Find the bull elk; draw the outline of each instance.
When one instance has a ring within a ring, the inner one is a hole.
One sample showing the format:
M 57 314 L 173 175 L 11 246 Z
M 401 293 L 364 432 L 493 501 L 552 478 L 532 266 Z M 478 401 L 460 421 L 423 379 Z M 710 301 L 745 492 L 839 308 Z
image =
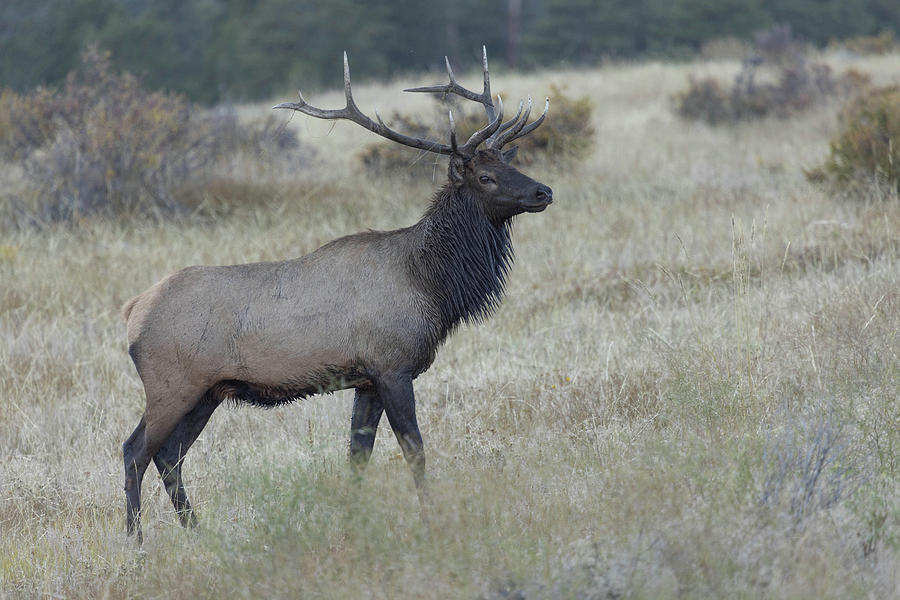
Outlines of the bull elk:
M 449 83 L 405 91 L 456 95 L 483 104 L 488 123 L 459 146 L 452 111 L 449 115 L 449 144 L 405 135 L 390 129 L 376 113 L 377 123 L 361 112 L 352 98 L 348 61 L 344 52 L 345 108 L 333 110 L 316 109 L 299 94 L 299 102 L 279 104 L 273 108 L 294 110 L 319 119 L 346 119 L 399 144 L 449 157 L 448 179 L 418 223 L 392 231 L 359 233 L 334 240 L 310 254 L 291 260 L 227 266 L 194 266 L 172 273 L 124 305 L 129 353 L 145 388 L 146 409 L 137 427 L 123 445 L 128 532 L 142 540 L 140 524 L 140 484 L 152 458 L 183 526 L 197 524 L 183 485 L 181 467 L 185 455 L 223 399 L 269 407 L 320 393 L 355 387 L 349 446 L 350 461 L 357 473 L 365 466 L 371 453 L 379 420 L 385 412 L 412 473 L 423 516 L 426 504 L 424 448 L 416 418 L 413 380 L 431 366 L 441 342 L 462 322 L 478 322 L 491 314 L 501 300 L 513 255 L 510 232 L 513 217 L 524 212 L 542 212 L 552 201 L 552 190 L 509 166 L 515 147 L 504 152 L 502 147 L 538 128 L 549 110 L 549 98 L 540 117 L 528 125 L 532 102 L 520 103 L 517 115 L 504 123 L 501 97 L 494 103 L 485 51 L 483 58 L 483 91 L 478 94 L 459 85 L 447 60 Z

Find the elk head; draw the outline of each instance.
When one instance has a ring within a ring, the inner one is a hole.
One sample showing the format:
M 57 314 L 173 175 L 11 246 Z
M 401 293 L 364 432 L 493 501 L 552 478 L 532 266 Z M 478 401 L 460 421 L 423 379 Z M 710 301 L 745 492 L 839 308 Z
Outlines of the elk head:
M 299 91 L 299 102 L 280 104 L 272 108 L 296 110 L 308 115 L 323 119 L 348 119 L 385 138 L 410 147 L 450 157 L 448 172 L 449 185 L 467 190 L 480 199 L 486 214 L 494 221 L 502 221 L 523 212 L 540 212 L 552 202 L 552 189 L 528 177 L 510 165 L 518 147 L 502 150 L 505 145 L 534 131 L 544 120 L 549 109 L 549 97 L 545 102 L 543 113 L 533 123 L 527 124 L 532 108 L 532 99 L 519 103 L 518 111 L 512 119 L 503 122 L 503 104 L 499 94 L 495 105 L 490 88 L 490 79 L 486 51 L 483 46 L 483 92 L 477 93 L 462 86 L 457 82 L 448 59 L 445 58 L 449 80 L 447 84 L 407 89 L 403 91 L 458 95 L 483 105 L 488 122 L 484 127 L 473 133 L 463 145 L 458 145 L 456 127 L 452 112 L 448 112 L 450 129 L 450 144 L 445 144 L 437 141 L 404 135 L 387 126 L 376 111 L 377 123 L 363 113 L 352 98 L 348 57 L 344 51 L 344 85 L 346 104 L 343 109 L 327 110 L 310 106 Z

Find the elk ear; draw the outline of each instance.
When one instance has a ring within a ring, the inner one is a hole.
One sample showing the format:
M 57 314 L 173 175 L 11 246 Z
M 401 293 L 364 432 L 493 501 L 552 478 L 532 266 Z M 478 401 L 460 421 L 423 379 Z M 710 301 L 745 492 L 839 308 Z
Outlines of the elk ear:
M 505 163 L 509 164 L 513 161 L 517 154 L 519 148 L 518 144 L 509 149 L 502 152 L 502 157 Z
M 464 157 L 454 154 L 450 157 L 448 172 L 448 176 L 451 183 L 458 185 L 462 183 L 464 178 L 465 164 Z

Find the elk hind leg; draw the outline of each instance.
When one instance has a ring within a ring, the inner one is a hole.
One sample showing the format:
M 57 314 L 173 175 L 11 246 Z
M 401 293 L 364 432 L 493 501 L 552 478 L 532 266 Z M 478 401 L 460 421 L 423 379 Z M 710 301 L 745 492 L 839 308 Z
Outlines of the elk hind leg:
M 357 388 L 355 396 L 351 420 L 351 427 L 349 447 L 349 456 L 352 469 L 357 476 L 367 464 L 373 449 L 378 424 L 383 412 L 383 404 L 376 390 L 371 388 Z
M 175 428 L 154 456 L 153 460 L 160 474 L 170 499 L 182 525 L 187 528 L 197 526 L 197 518 L 185 491 L 182 476 L 182 463 L 187 452 L 204 428 L 219 402 L 207 393 L 195 407 L 180 419 Z
M 142 535 L 140 525 L 141 483 L 150 459 L 146 452 L 145 421 L 143 417 L 136 428 L 123 445 L 123 453 L 125 476 L 126 508 L 126 526 L 128 536 L 133 535 L 136 531 L 138 543 L 142 543 Z
M 140 522 L 141 498 L 141 486 L 144 475 L 150 462 L 171 434 L 182 417 L 189 412 L 197 402 L 190 403 L 174 402 L 163 402 L 159 400 L 160 396 L 147 392 L 147 407 L 143 417 L 134 431 L 123 445 L 123 455 L 125 471 L 126 513 L 126 526 L 128 535 L 136 533 L 138 544 L 142 543 L 142 534 Z M 199 398 L 202 390 L 198 390 L 196 394 L 192 391 L 188 397 Z

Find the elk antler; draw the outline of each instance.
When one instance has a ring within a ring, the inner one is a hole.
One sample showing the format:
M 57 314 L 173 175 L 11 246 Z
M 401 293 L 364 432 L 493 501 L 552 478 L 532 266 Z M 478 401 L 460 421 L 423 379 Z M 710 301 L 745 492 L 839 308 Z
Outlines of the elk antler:
M 445 56 L 445 61 L 449 78 L 449 83 L 442 85 L 429 86 L 405 89 L 402 91 L 411 92 L 438 93 L 445 95 L 449 93 L 453 93 L 467 99 L 481 103 L 485 109 L 488 121 L 491 122 L 495 119 L 495 111 L 491 95 L 489 71 L 485 45 L 483 48 L 483 56 L 482 60 L 484 80 L 483 91 L 480 95 L 460 85 L 456 80 L 449 61 L 449 57 Z
M 505 128 L 506 123 L 494 133 L 488 140 L 487 144 L 489 148 L 501 149 L 505 144 L 522 137 L 530 133 L 543 123 L 549 109 L 549 96 L 545 100 L 545 107 L 540 117 L 530 124 L 525 126 L 531 111 L 532 105 L 532 100 L 530 95 L 527 100 L 527 107 L 523 116 L 519 119 L 514 127 Z
M 377 123 L 361 111 L 356 104 L 352 96 L 348 58 L 345 50 L 343 54 L 344 68 L 344 87 L 346 104 L 343 109 L 328 110 L 315 107 L 311 105 L 304 99 L 302 92 L 298 91 L 299 103 L 284 103 L 274 106 L 273 109 L 292 109 L 320 119 L 348 119 L 381 136 L 404 145 L 427 151 L 443 154 L 450 154 L 454 151 L 450 146 L 434 141 L 405 135 L 395 131 L 386 126 L 376 111 Z
M 502 120 L 503 112 L 502 98 L 498 94 L 497 117 L 485 127 L 472 134 L 463 147 L 457 149 L 456 140 L 455 122 L 452 117 L 452 111 L 450 111 L 451 137 L 451 144 L 452 152 L 466 157 L 471 157 L 475 152 L 478 146 L 500 129 Z
M 490 78 L 486 50 L 484 45 L 482 61 L 484 78 L 484 86 L 481 94 L 472 91 L 459 84 L 454 75 L 448 57 L 444 56 L 449 79 L 447 84 L 404 89 L 404 91 L 446 94 L 452 93 L 464 98 L 481 103 L 484 107 L 489 121 L 495 121 L 495 112 L 490 89 Z M 515 117 L 509 121 L 500 125 L 498 129 L 487 139 L 487 147 L 499 149 L 504 145 L 533 131 L 543 122 L 549 109 L 549 98 L 546 99 L 544 111 L 541 116 L 529 125 L 525 126 L 533 103 L 529 96 L 524 116 L 522 116 L 523 105 L 520 101 L 519 109 Z
M 468 158 L 474 154 L 478 146 L 487 140 L 489 147 L 496 148 L 533 130 L 543 121 L 543 116 L 528 127 L 524 127 L 531 107 L 531 98 L 524 119 L 520 118 L 523 108 L 522 102 L 515 117 L 506 123 L 502 122 L 503 113 L 502 100 L 498 95 L 496 108 L 491 97 L 486 51 L 483 47 L 484 92 L 477 94 L 459 85 L 456 81 L 447 59 L 447 67 L 451 83 L 445 85 L 409 89 L 404 91 L 454 93 L 468 99 L 477 101 L 484 105 L 488 118 L 488 124 L 473 134 L 462 147 L 457 146 L 455 123 L 450 113 L 450 145 L 431 140 L 405 135 L 393 130 L 385 124 L 376 110 L 376 122 L 362 112 L 356 104 L 352 96 L 347 52 L 343 53 L 344 75 L 345 107 L 341 109 L 321 109 L 310 105 L 298 90 L 299 102 L 280 103 L 273 109 L 292 109 L 320 119 L 345 119 L 356 123 L 378 135 L 407 146 L 444 155 L 457 154 Z

